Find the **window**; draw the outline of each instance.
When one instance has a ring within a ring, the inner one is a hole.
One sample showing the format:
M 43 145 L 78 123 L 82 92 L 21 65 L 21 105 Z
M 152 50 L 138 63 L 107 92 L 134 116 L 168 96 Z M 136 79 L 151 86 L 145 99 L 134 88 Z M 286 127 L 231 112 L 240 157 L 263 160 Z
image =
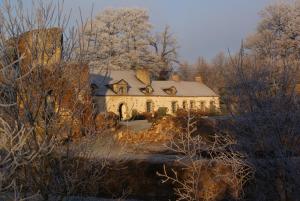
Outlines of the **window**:
M 125 88 L 121 87 L 119 89 L 119 94 L 124 94 L 124 89 Z
M 183 101 L 182 106 L 183 109 L 186 110 L 188 109 L 187 101 Z
M 191 109 L 195 109 L 195 102 L 196 101 L 192 100 L 190 102 L 190 107 Z
M 177 101 L 173 101 L 171 105 L 172 109 L 172 113 L 176 113 L 177 109 Z
M 114 93 L 121 95 L 124 95 L 128 93 L 128 89 L 129 89 L 128 83 L 124 80 L 123 79 L 121 80 L 116 83 L 108 85 L 110 89 L 112 89 Z
M 215 108 L 215 101 L 210 101 L 210 110 L 214 110 Z
M 153 110 L 153 103 L 151 101 L 147 101 L 146 104 L 146 111 L 147 113 L 151 113 Z
M 140 89 L 141 92 L 147 95 L 153 93 L 154 90 L 153 89 L 149 84 L 147 87 L 141 88 Z
M 123 95 L 127 93 L 126 87 L 124 86 L 120 86 L 118 92 L 118 94 Z
M 147 86 L 146 88 L 146 92 L 147 94 L 151 94 L 153 92 L 153 88 L 151 86 Z
M 201 101 L 200 104 L 201 111 L 205 111 L 205 101 Z
M 164 89 L 163 89 L 165 93 L 167 93 L 169 95 L 176 95 L 177 91 L 177 90 L 173 85 L 172 87 Z

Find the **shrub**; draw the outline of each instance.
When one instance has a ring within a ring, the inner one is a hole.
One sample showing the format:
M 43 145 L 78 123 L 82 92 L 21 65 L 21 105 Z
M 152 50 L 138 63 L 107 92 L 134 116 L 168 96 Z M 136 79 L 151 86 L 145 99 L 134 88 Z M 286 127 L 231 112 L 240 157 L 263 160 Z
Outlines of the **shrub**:
M 145 117 L 143 118 L 149 121 L 150 122 L 151 122 L 155 119 L 154 118 L 153 114 L 148 112 L 145 112 L 141 114 L 143 115 L 141 116 Z
M 251 178 L 253 170 L 249 164 L 244 160 L 244 156 L 240 153 L 233 151 L 231 147 L 236 143 L 231 137 L 216 133 L 212 138 L 211 143 L 207 143 L 202 137 L 197 134 L 199 132 L 194 128 L 197 121 L 193 116 L 188 115 L 187 119 L 185 122 L 186 131 L 180 133 L 178 138 L 173 138 L 168 145 L 170 151 L 177 153 L 177 161 L 182 167 L 183 173 L 174 169 L 168 170 L 165 165 L 162 172 L 157 173 L 162 177 L 162 183 L 170 182 L 170 183 L 174 184 L 174 190 L 178 200 L 201 200 L 206 201 L 229 200 L 238 200 L 243 194 L 243 188 L 246 182 Z
M 189 112 L 185 110 L 181 109 L 180 109 L 176 112 L 176 116 L 173 117 L 173 120 L 175 124 L 176 125 L 181 128 L 182 128 L 183 131 L 186 130 L 186 126 L 189 118 L 192 116 L 194 121 L 194 125 L 195 133 L 192 134 L 195 134 L 200 135 L 206 139 L 209 140 L 213 135 L 216 131 L 216 121 L 211 119 L 205 118 L 202 116 L 206 116 L 205 113 L 197 111 L 191 111 Z
M 138 110 L 133 109 L 132 112 L 132 118 L 130 119 L 135 120 L 145 120 L 145 116 L 137 111 Z
M 155 113 L 155 119 L 158 119 L 164 116 L 166 116 L 168 109 L 167 107 L 159 107 L 157 111 Z
M 98 114 L 95 119 L 96 130 L 101 130 L 113 128 L 118 128 L 119 126 L 119 116 L 111 112 L 106 113 L 108 114 Z

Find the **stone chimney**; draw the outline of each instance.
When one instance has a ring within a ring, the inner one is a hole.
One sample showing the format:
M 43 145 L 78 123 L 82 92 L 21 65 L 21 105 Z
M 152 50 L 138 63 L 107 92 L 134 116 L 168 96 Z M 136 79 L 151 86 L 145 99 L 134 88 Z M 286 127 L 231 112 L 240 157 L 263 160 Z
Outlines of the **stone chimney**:
M 201 83 L 203 82 L 202 77 L 201 75 L 196 75 L 194 78 L 195 81 Z
M 171 76 L 171 80 L 174 81 L 178 82 L 181 81 L 180 75 L 177 73 L 173 73 Z
M 146 85 L 150 85 L 151 83 L 151 79 L 150 72 L 146 69 L 137 69 L 136 72 L 136 78 L 144 84 Z

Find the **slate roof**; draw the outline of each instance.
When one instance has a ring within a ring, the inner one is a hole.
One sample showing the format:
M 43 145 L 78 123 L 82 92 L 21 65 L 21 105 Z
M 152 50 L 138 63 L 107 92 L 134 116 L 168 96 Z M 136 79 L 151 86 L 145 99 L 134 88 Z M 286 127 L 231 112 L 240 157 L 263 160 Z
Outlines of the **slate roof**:
M 173 86 L 175 87 L 177 91 L 176 96 L 191 97 L 210 97 L 215 96 L 213 97 L 219 96 L 208 87 L 205 84 L 193 81 L 170 81 L 172 80 L 164 81 L 159 81 L 153 80 L 151 85 L 154 90 L 153 94 L 147 95 L 141 92 L 140 88 L 146 87 L 146 85 L 141 82 L 137 79 L 135 75 L 135 71 L 131 70 L 126 71 L 118 70 L 112 70 L 114 71 L 102 72 L 97 72 L 95 71 L 90 74 L 91 83 L 97 85 L 98 88 L 95 92 L 95 96 L 102 96 L 117 95 L 112 90 L 107 87 L 107 85 L 115 83 L 123 79 L 129 84 L 128 96 L 170 96 L 163 89 L 169 88 Z

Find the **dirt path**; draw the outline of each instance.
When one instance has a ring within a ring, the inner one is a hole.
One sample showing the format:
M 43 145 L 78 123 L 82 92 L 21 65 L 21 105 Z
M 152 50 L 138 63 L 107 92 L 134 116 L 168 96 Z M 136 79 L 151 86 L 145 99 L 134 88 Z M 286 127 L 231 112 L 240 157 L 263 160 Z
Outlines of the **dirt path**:
M 146 131 L 151 127 L 152 123 L 151 123 L 146 120 L 137 120 L 133 121 L 124 121 L 120 122 L 121 126 L 128 129 L 133 131 L 135 132 Z

